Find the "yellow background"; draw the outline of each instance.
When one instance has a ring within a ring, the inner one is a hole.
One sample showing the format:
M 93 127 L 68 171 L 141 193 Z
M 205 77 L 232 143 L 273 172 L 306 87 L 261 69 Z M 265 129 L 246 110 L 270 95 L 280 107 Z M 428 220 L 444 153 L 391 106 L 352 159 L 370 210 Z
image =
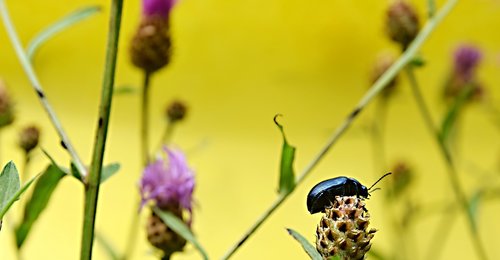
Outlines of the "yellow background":
M 271 118 L 281 112 L 289 141 L 297 147 L 295 168 L 300 172 L 366 91 L 373 62 L 380 51 L 398 52 L 396 46 L 386 39 L 383 29 L 387 0 L 183 0 L 176 6 L 172 17 L 174 52 L 172 64 L 153 77 L 151 96 L 152 145 L 159 138 L 165 124 L 162 116 L 165 105 L 174 98 L 185 100 L 190 108 L 188 119 L 174 131 L 175 144 L 189 152 L 189 160 L 197 175 L 194 231 L 213 259 L 219 258 L 271 203 L 276 198 L 281 137 Z M 105 49 L 109 1 L 11 0 L 7 3 L 23 44 L 50 23 L 80 7 L 96 4 L 104 6 L 102 12 L 49 41 L 38 53 L 35 63 L 37 72 L 49 98 L 81 156 L 89 163 L 95 127 Z M 305 204 L 306 194 L 316 182 L 339 175 L 350 175 L 368 185 L 384 172 L 374 172 L 369 130 L 374 106 L 369 106 L 346 134 L 308 178 L 236 254 L 233 259 L 307 259 L 306 254 L 286 232 L 285 227 L 294 228 L 313 242 L 318 215 L 309 216 Z M 500 93 L 500 0 L 462 0 L 454 11 L 433 34 L 420 52 L 429 63 L 417 73 L 436 121 L 442 117 L 445 108 L 440 99 L 441 85 L 450 67 L 451 51 L 461 42 L 474 43 L 485 52 L 478 76 L 487 88 L 490 102 L 498 101 Z M 136 184 L 141 173 L 139 150 L 139 95 L 121 95 L 114 99 L 105 162 L 121 162 L 122 170 L 101 187 L 96 229 L 112 241 L 120 252 L 124 249 L 131 214 L 137 194 Z M 417 177 L 411 192 L 411 198 L 423 203 L 451 202 L 454 198 L 447 180 L 443 160 L 423 123 L 403 78 L 398 93 L 390 104 L 386 130 L 388 161 L 407 160 L 415 169 Z M 24 248 L 25 259 L 77 259 L 79 255 L 83 201 L 83 188 L 75 179 L 65 178 L 57 189 L 47 209 L 33 228 Z M 1 165 L 12 159 L 21 168 L 22 154 L 16 146 L 18 128 L 33 122 L 43 129 L 41 145 L 61 163 L 66 163 L 69 158 L 58 144 L 57 137 L 19 65 L 3 27 L 0 31 L 0 76 L 7 82 L 16 106 L 16 123 L 1 132 Z M 498 186 L 498 177 L 486 179 L 465 170 L 470 163 L 498 171 L 500 142 L 499 133 L 482 105 L 469 106 L 462 121 L 461 140 L 461 181 L 469 194 L 485 183 Z M 139 19 L 140 1 L 125 1 L 116 84 L 140 86 L 141 72 L 130 65 L 127 49 Z M 499 259 L 498 241 L 500 205 L 497 201 L 483 204 L 480 211 L 480 232 L 490 259 Z M 475 259 L 465 220 L 462 216 L 452 224 L 450 237 L 444 244 L 443 259 Z M 373 241 L 373 247 L 388 252 L 392 241 L 386 218 L 383 193 L 376 193 L 368 203 L 372 218 L 371 226 L 380 229 Z M 424 259 L 429 247 L 429 238 L 441 218 L 430 217 L 418 222 L 413 234 L 416 251 L 410 259 Z M 13 242 L 6 222 L 0 235 L 0 259 L 14 259 Z M 154 259 L 142 233 L 146 214 L 143 214 L 135 259 Z M 49 161 L 37 150 L 31 174 L 42 169 Z M 176 255 L 175 259 L 199 259 L 198 253 L 189 246 L 185 253 Z M 425 1 L 414 1 L 421 17 L 426 16 Z M 96 244 L 94 259 L 107 259 L 101 246 Z

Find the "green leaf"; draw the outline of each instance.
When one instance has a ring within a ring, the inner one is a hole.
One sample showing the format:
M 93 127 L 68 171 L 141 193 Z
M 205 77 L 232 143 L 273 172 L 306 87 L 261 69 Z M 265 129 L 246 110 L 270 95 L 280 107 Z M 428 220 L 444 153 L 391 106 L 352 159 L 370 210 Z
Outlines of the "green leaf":
M 477 231 L 477 225 L 478 221 L 477 220 L 479 209 L 481 198 L 482 198 L 484 194 L 484 190 L 478 190 L 480 191 L 476 191 L 471 198 L 468 204 L 469 208 L 468 209 L 472 218 L 474 230 L 475 228 Z
M 104 237 L 101 233 L 96 230 L 95 229 L 94 237 L 96 242 L 97 242 L 102 246 L 104 250 L 108 255 L 109 259 L 115 260 L 119 260 L 121 258 L 120 257 L 116 251 L 115 247 L 112 244 L 108 239 Z
M 295 152 L 296 148 L 290 145 L 287 140 L 285 136 L 284 130 L 282 125 L 281 125 L 276 121 L 279 114 L 274 117 L 274 121 L 277 126 L 280 130 L 283 138 L 283 142 L 281 158 L 280 171 L 279 187 L 278 192 L 281 194 L 287 194 L 291 192 L 295 187 L 295 179 L 293 167 L 293 164 L 295 156 Z
M 193 244 L 205 260 L 209 259 L 207 254 L 201 245 L 192 233 L 189 227 L 187 227 L 185 223 L 172 213 L 167 211 L 162 211 L 158 208 L 154 208 L 154 212 L 160 217 L 165 224 L 179 235 L 188 241 Z
M 19 189 L 19 179 L 18 172 L 13 162 L 11 160 L 4 168 L 0 176 L 0 221 L 6 213 L 13 204 L 27 189 L 34 181 L 38 176 L 38 175 L 34 177 L 27 182 Z
M 289 228 L 287 228 L 288 233 L 297 241 L 299 242 L 305 251 L 310 257 L 311 259 L 316 260 L 322 260 L 323 258 L 312 244 L 300 234 L 297 232 Z
M 7 210 L 12 204 L 15 197 L 16 192 L 20 189 L 20 182 L 19 175 L 14 163 L 11 161 L 6 165 L 5 165 L 0 176 L 0 212 L 4 212 L 0 216 L 0 220 Z
M 53 37 L 60 32 L 97 13 L 102 9 L 98 6 L 91 6 L 73 12 L 70 14 L 62 18 L 42 31 L 33 38 L 26 49 L 27 57 L 32 61 L 38 49 L 47 41 Z
M 473 92 L 473 87 L 469 85 L 464 88 L 455 99 L 453 103 L 448 110 L 444 119 L 441 126 L 441 130 L 439 135 L 441 142 L 446 143 L 448 142 L 455 125 L 455 124 L 462 109 L 465 105 Z
M 120 168 L 120 164 L 118 163 L 113 163 L 103 167 L 101 177 L 101 183 L 105 182 L 105 181 L 116 173 L 117 173 Z
M 30 231 L 32 226 L 46 207 L 47 206 L 53 192 L 61 179 L 67 174 L 53 164 L 48 166 L 46 170 L 42 174 L 36 183 L 32 194 L 24 209 L 24 213 L 22 222 L 16 229 L 15 231 L 17 247 L 20 249 Z
M 114 88 L 113 94 L 115 95 L 119 95 L 134 94 L 138 93 L 138 88 L 133 86 L 127 85 L 121 85 L 123 86 L 118 86 Z
M 410 65 L 411 65 L 415 67 L 421 67 L 425 66 L 426 62 L 421 56 L 417 56 L 415 57 L 410 61 Z
M 83 178 L 81 174 L 78 169 L 77 169 L 75 164 L 72 161 L 70 164 L 71 174 L 71 176 L 75 177 L 77 179 L 83 183 Z
M 70 175 L 69 171 L 70 170 L 64 167 L 61 167 L 55 160 L 47 151 L 42 148 L 42 151 L 45 155 L 50 161 L 52 165 L 53 165 L 63 172 L 68 175 Z

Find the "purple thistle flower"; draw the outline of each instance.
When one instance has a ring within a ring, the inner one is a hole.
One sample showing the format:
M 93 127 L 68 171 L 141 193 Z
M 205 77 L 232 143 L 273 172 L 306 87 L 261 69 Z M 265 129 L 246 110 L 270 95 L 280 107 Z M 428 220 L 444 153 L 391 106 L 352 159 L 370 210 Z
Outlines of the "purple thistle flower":
M 459 77 L 466 82 L 470 81 L 474 77 L 474 73 L 477 66 L 481 59 L 482 55 L 479 49 L 474 46 L 470 45 L 463 45 L 458 47 L 454 53 L 454 66 L 455 74 Z
M 155 16 L 157 15 L 168 19 L 171 10 L 176 3 L 178 1 L 174 0 L 143 0 L 143 15 L 147 17 L 151 16 Z
M 193 172 L 188 166 L 184 154 L 178 150 L 174 150 L 164 147 L 166 158 L 159 158 L 155 161 L 151 163 L 145 168 L 140 184 L 140 190 L 142 199 L 140 204 L 143 205 L 149 201 L 154 201 L 157 206 L 162 209 L 172 210 L 185 209 L 191 213 L 192 209 L 192 196 L 195 185 L 195 181 Z

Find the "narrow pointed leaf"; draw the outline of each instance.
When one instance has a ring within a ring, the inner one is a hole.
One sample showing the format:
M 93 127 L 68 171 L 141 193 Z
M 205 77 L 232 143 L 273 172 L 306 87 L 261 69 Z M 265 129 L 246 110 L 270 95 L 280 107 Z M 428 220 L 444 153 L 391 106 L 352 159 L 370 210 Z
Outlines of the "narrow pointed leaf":
M 274 122 L 281 132 L 283 138 L 283 142 L 281 158 L 280 169 L 280 175 L 278 192 L 281 194 L 286 194 L 291 192 L 295 187 L 295 177 L 293 168 L 293 164 L 295 156 L 295 152 L 296 148 L 290 145 L 287 140 L 285 136 L 284 130 L 282 125 L 280 125 L 277 121 L 278 114 L 274 118 Z
M 74 163 L 72 161 L 70 164 L 71 174 L 71 176 L 75 177 L 77 179 L 83 183 L 83 178 L 81 174 Z
M 480 191 L 476 191 L 471 198 L 468 204 L 469 208 L 468 209 L 472 217 L 473 222 L 473 226 L 477 231 L 478 216 L 479 208 L 481 200 L 484 194 L 484 191 L 482 190 L 478 190 Z
M 70 170 L 64 167 L 60 166 L 50 154 L 44 149 L 42 149 L 42 151 L 45 155 L 50 161 L 52 165 L 53 165 L 59 169 L 63 172 L 68 175 L 70 175 Z
M 0 215 L 0 221 L 3 216 L 8 209 L 12 204 L 15 199 L 16 192 L 20 189 L 20 181 L 18 172 L 14 163 L 11 161 L 5 165 L 0 175 L 0 212 L 2 212 Z
M 45 171 L 42 174 L 36 183 L 32 194 L 24 209 L 24 213 L 22 221 L 15 231 L 17 248 L 21 248 L 30 231 L 32 226 L 37 220 L 48 204 L 52 194 L 59 182 L 67 174 L 54 165 L 49 165 Z
M 120 164 L 118 163 L 113 163 L 103 167 L 101 177 L 101 183 L 102 183 L 112 176 L 118 172 L 120 168 Z
M 41 32 L 34 37 L 28 45 L 26 51 L 28 58 L 32 61 L 38 49 L 47 41 L 53 37 L 60 32 L 97 13 L 102 9 L 98 6 L 91 6 L 76 11 L 62 18 L 58 21 L 46 28 Z
M 134 94 L 138 93 L 138 91 L 137 87 L 126 85 L 122 85 L 124 86 L 118 86 L 114 88 L 113 93 L 115 95 L 119 95 Z
M 467 101 L 470 97 L 473 91 L 472 86 L 468 86 L 462 90 L 460 94 L 457 96 L 448 110 L 442 123 L 441 128 L 440 134 L 440 138 L 443 143 L 448 143 L 449 139 L 454 128 L 456 122 L 462 109 L 465 105 Z
M 209 259 L 207 254 L 201 245 L 197 240 L 185 223 L 176 216 L 170 212 L 166 211 L 162 211 L 158 208 L 154 208 L 154 212 L 160 217 L 165 224 L 179 235 L 191 243 L 199 252 L 205 260 Z
M 301 243 L 300 244 L 308 255 L 309 255 L 311 259 L 316 260 L 322 260 L 323 258 L 312 244 L 300 234 L 297 232 L 287 227 L 287 231 L 297 242 Z

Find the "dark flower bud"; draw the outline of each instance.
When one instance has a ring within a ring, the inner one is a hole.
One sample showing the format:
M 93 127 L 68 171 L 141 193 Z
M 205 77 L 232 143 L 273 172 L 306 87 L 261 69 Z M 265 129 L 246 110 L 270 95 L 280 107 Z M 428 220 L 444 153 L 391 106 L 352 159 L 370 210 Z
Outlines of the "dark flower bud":
M 38 145 L 39 141 L 40 132 L 38 128 L 35 126 L 29 126 L 23 129 L 22 129 L 19 135 L 19 146 L 27 153 L 28 153 L 32 150 Z
M 169 33 L 169 22 L 160 16 L 150 16 L 143 19 L 137 30 L 137 31 L 132 40 L 130 48 L 130 52 L 132 63 L 137 67 L 142 69 L 147 73 L 152 73 L 162 68 L 167 65 L 170 59 L 171 47 L 171 41 Z
M 400 197 L 399 195 L 403 193 L 408 188 L 412 181 L 414 176 L 413 175 L 413 171 L 409 165 L 405 162 L 404 161 L 400 161 L 395 164 L 392 168 L 392 185 L 390 192 L 390 196 L 395 199 Z
M 166 110 L 167 119 L 171 122 L 175 122 L 180 121 L 186 116 L 187 111 L 187 107 L 183 102 L 179 101 L 172 101 L 174 102 L 170 103 Z
M 13 107 L 12 100 L 11 100 L 7 90 L 7 87 L 4 81 L 0 79 L 0 128 L 10 125 L 14 120 Z
M 155 247 L 159 249 L 163 252 L 165 259 L 169 259 L 165 256 L 169 256 L 176 252 L 182 251 L 187 242 L 186 240 L 170 228 L 153 212 L 149 219 L 148 219 L 146 228 L 147 236 L 148 241 Z M 175 214 L 179 217 L 182 217 L 180 211 Z
M 387 32 L 389 36 L 394 42 L 398 43 L 402 46 L 403 50 L 407 48 L 410 43 L 414 40 L 419 31 L 419 20 L 415 10 L 410 4 L 402 0 L 396 0 L 389 8 L 387 14 Z

